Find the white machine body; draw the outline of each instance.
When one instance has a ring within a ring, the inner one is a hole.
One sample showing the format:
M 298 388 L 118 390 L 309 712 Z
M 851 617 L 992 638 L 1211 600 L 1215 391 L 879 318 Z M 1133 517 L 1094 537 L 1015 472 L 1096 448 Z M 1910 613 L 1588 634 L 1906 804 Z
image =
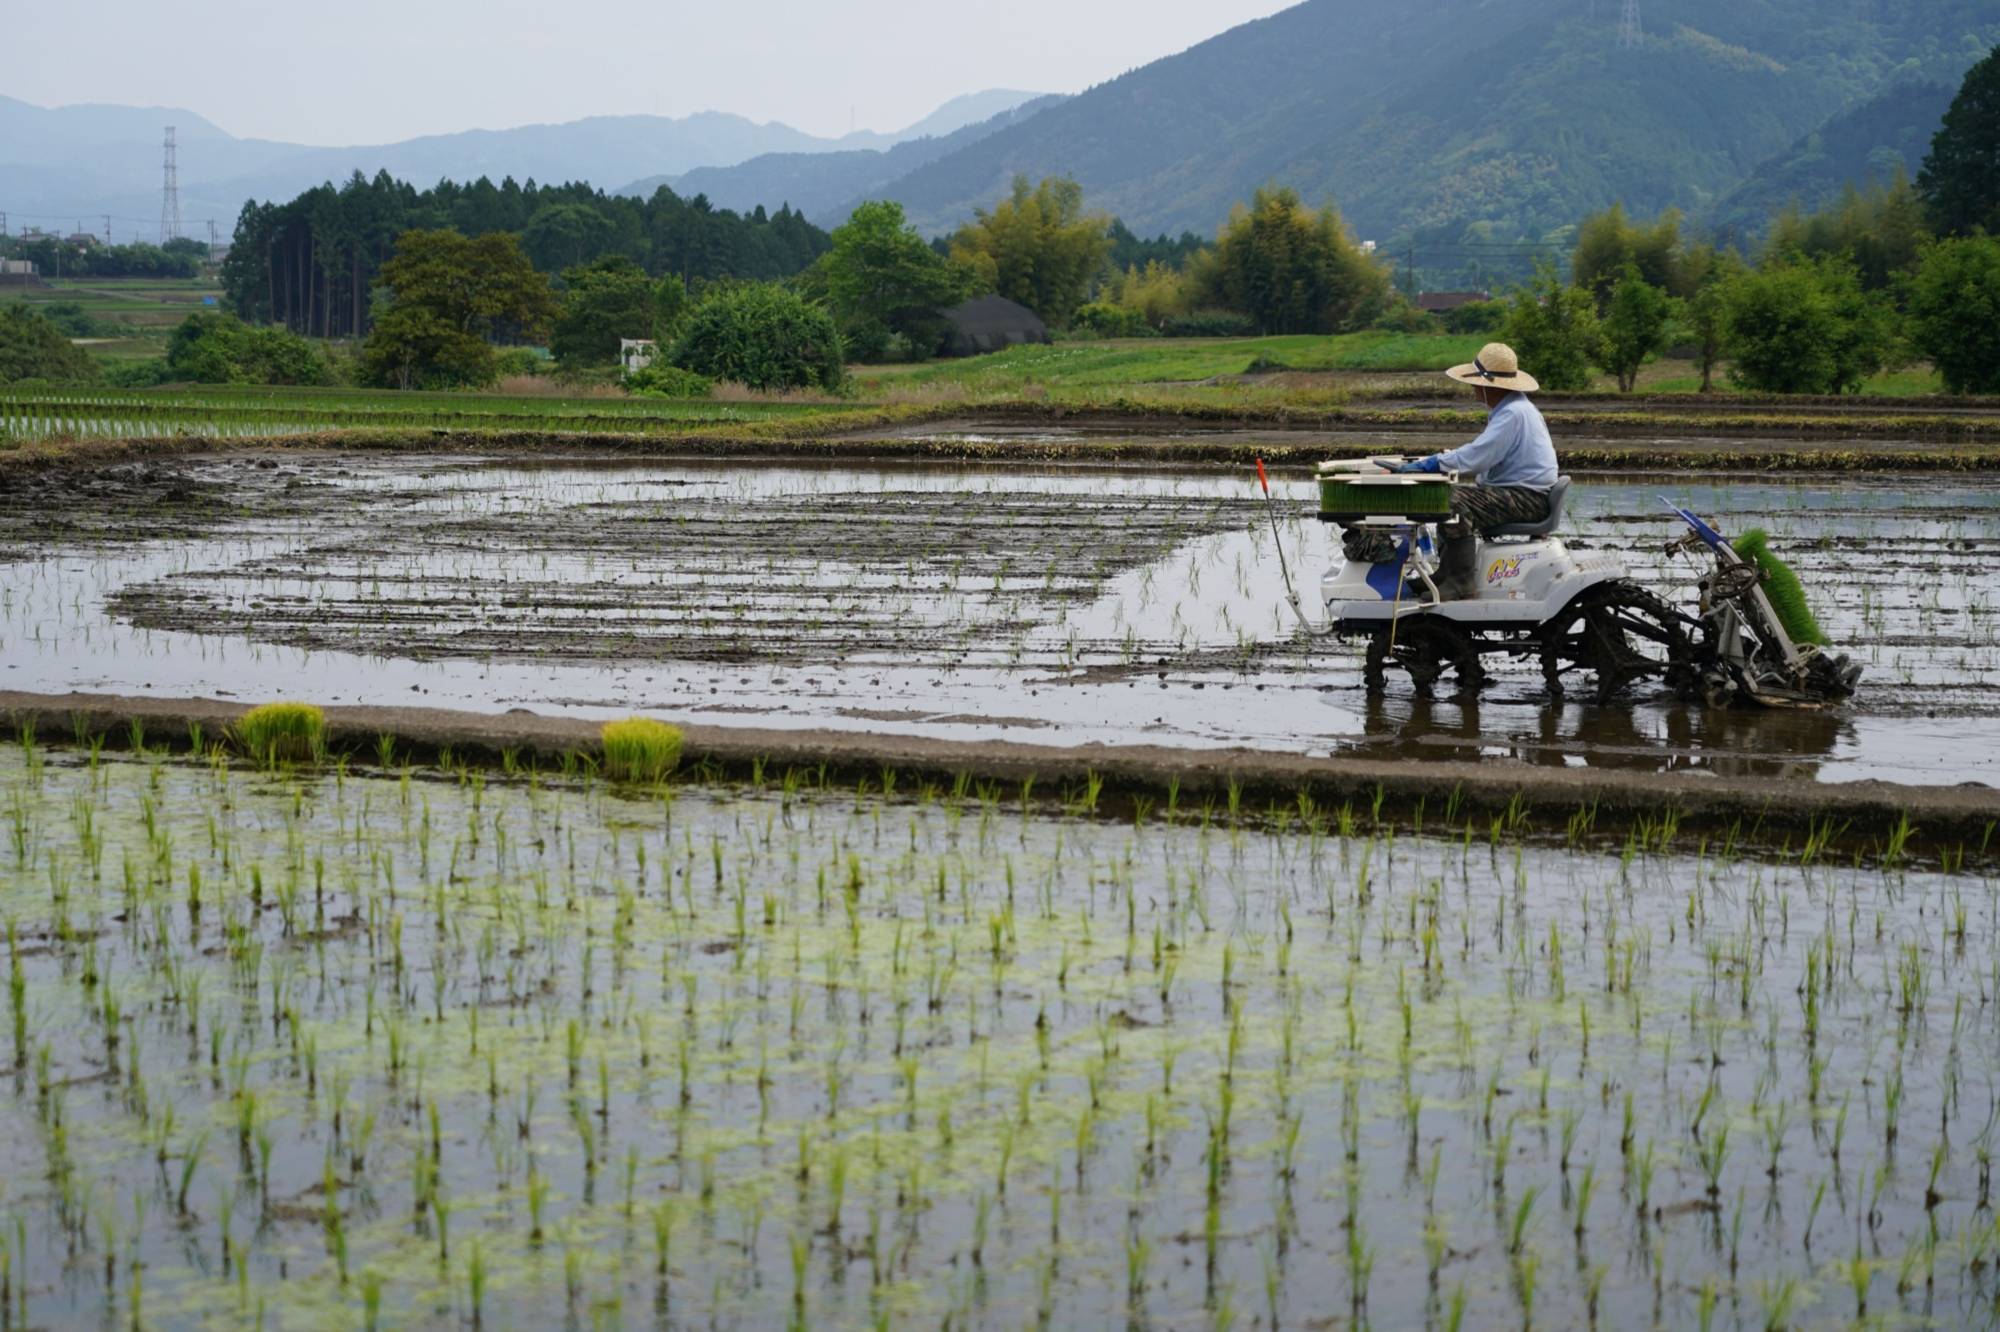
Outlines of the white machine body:
M 1590 587 L 1628 576 L 1624 563 L 1608 553 L 1573 553 L 1560 537 L 1481 539 L 1474 597 L 1439 601 L 1428 579 L 1436 567 L 1430 527 L 1398 523 L 1394 535 L 1399 544 L 1415 541 L 1408 558 L 1374 564 L 1344 561 L 1323 575 L 1321 591 L 1330 620 L 1346 629 L 1361 630 L 1379 627 L 1401 616 L 1427 613 L 1472 627 L 1529 628 L 1544 623 Z

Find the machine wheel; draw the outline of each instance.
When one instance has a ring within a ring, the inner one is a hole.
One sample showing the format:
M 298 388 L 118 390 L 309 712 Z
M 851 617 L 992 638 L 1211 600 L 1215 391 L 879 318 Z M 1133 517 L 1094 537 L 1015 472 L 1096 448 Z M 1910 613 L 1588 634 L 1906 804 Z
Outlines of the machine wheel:
M 1630 582 L 1621 580 L 1601 584 L 1583 593 L 1543 626 L 1538 635 L 1545 682 L 1552 698 L 1561 699 L 1587 673 L 1594 678 L 1594 697 L 1598 703 L 1607 703 L 1626 687 L 1645 678 L 1659 678 L 1678 693 L 1693 685 L 1693 651 L 1684 627 L 1684 618 L 1657 597 Z
M 1738 599 L 1766 580 L 1760 566 L 1745 563 L 1720 567 L 1704 581 L 1711 604 Z
M 1380 696 L 1386 689 L 1386 668 L 1391 659 L 1408 673 L 1417 696 L 1431 698 L 1437 683 L 1448 669 L 1456 673 L 1459 695 L 1474 695 L 1487 679 L 1470 638 L 1450 621 L 1428 615 L 1404 620 L 1395 626 L 1393 647 L 1388 628 L 1377 631 L 1369 640 L 1364 671 L 1365 685 L 1370 696 Z

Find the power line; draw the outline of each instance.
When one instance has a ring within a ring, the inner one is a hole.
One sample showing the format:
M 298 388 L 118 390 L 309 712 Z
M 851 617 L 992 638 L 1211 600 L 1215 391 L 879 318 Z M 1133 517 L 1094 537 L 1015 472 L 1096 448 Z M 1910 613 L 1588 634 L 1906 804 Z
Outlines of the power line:
M 164 149 L 162 209 L 160 220 L 160 242 L 162 246 L 181 235 L 181 219 L 178 195 L 175 128 L 169 125 L 165 128 Z
M 31 221 L 55 221 L 74 220 L 75 214 L 45 214 L 14 211 L 6 214 L 18 220 Z M 157 225 L 158 217 L 142 217 L 119 215 L 106 215 L 101 213 L 97 215 L 114 222 L 141 225 Z
M 1618 43 L 1621 48 L 1632 49 L 1641 45 L 1643 34 L 1641 26 L 1639 0 L 1624 0 L 1618 35 Z

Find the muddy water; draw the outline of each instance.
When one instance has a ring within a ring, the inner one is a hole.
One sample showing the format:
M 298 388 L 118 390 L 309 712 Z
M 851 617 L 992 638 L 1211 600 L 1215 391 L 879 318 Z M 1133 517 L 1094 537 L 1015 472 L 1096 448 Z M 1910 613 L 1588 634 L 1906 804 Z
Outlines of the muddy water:
M 2000 544 L 2000 485 L 1856 477 L 1776 482 L 1730 477 L 1581 479 L 1570 500 L 1572 544 L 1621 551 L 1641 580 L 1686 605 L 1695 571 L 1658 553 L 1673 530 L 1659 495 L 1692 505 L 1730 532 L 1761 524 L 1800 574 L 1831 637 L 1867 665 L 1866 688 L 1853 707 L 1828 715 L 1712 713 L 1645 696 L 1616 707 L 1549 706 L 1533 669 L 1504 669 L 1476 703 L 1417 701 L 1401 680 L 1376 704 L 1363 696 L 1358 646 L 1303 638 L 1286 608 L 1267 513 L 1245 476 L 1073 468 L 830 468 L 674 462 L 538 465 L 403 457 L 192 460 L 53 480 L 0 500 L 0 678 L 9 688 L 276 697 L 610 714 L 639 710 L 708 721 L 1085 743 L 1144 742 L 1695 769 L 1782 777 L 2000 783 L 2000 697 L 1991 596 Z M 1303 590 L 1334 555 L 1301 481 L 1282 484 L 1280 539 Z

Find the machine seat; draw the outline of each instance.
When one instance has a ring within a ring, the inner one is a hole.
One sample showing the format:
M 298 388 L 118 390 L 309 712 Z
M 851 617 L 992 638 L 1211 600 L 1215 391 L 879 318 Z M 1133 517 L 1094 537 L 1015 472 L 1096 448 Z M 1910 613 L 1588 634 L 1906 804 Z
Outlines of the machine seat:
M 1552 535 L 1560 525 L 1565 495 L 1571 483 L 1571 477 L 1560 476 L 1548 492 L 1549 510 L 1547 517 L 1540 522 L 1508 524 L 1487 530 L 1483 535 L 1489 538 L 1509 537 L 1538 538 Z

